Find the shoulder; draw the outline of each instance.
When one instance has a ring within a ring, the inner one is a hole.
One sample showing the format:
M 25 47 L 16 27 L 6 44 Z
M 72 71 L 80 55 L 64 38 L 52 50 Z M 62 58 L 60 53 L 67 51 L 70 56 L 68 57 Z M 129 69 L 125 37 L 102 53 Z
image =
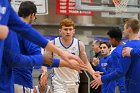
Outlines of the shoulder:
M 81 47 L 85 46 L 83 42 L 79 40 L 78 40 L 80 47 Z

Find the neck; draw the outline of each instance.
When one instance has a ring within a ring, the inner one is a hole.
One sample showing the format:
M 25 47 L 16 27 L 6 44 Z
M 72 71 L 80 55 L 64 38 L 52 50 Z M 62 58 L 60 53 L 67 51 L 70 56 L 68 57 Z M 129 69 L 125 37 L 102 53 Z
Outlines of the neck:
M 23 18 L 21 17 L 22 20 L 28 24 L 29 24 L 28 18 Z
M 60 38 L 63 44 L 67 46 L 69 46 L 72 42 L 73 38 L 67 38 L 69 39 L 65 38 L 61 38 L 63 37 Z
M 129 36 L 129 40 L 139 40 L 139 38 L 138 34 L 132 34 Z
M 120 41 L 121 42 L 116 41 L 116 43 L 115 47 L 123 43 Z

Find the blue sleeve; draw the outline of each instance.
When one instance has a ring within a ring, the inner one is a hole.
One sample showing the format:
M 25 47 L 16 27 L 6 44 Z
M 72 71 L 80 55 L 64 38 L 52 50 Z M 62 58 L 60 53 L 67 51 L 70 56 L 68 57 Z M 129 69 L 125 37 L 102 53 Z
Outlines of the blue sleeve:
M 29 56 L 23 55 L 19 53 L 14 53 L 13 51 L 5 50 L 4 53 L 4 59 L 7 64 L 11 67 L 17 67 L 15 68 L 19 67 L 17 68 L 30 67 L 36 66 L 40 66 L 44 63 L 42 63 L 44 60 L 42 55 L 37 55 Z
M 20 35 L 18 35 L 18 40 L 20 45 L 20 49 L 23 54 L 27 54 L 27 55 L 43 55 L 41 54 L 41 48 L 38 45 L 36 45 L 31 42 L 23 38 L 23 37 L 21 37 Z M 22 52 L 23 50 L 24 52 Z M 24 49 L 22 50 L 22 49 Z M 24 51 L 25 50 L 25 51 Z M 25 53 L 24 53 L 25 52 Z
M 139 56 L 140 58 L 140 49 L 138 48 L 133 48 L 130 53 L 131 56 Z
M 48 43 L 48 40 L 44 39 L 46 38 L 44 37 L 38 32 L 37 33 L 37 29 L 36 31 L 35 29 L 31 27 L 31 25 L 24 23 L 26 22 L 21 21 L 21 20 L 18 16 L 14 11 L 12 8 L 13 7 L 9 7 L 11 8 L 10 12 L 10 16 L 8 22 L 8 27 L 14 31 L 15 31 L 24 37 L 38 45 L 44 48 L 45 48 Z
M 110 73 L 101 77 L 102 82 L 104 83 L 116 80 L 123 76 L 125 76 L 126 72 L 127 72 L 129 67 L 131 63 L 131 58 L 129 57 L 124 57 L 120 58 L 120 59 L 119 61 L 118 59 L 114 57 L 113 59 L 116 60 L 118 60 L 118 62 L 120 62 L 112 73 Z
M 15 57 L 15 60 L 11 62 L 13 63 L 11 64 L 13 68 L 14 67 L 18 68 L 27 67 L 40 66 L 44 65 L 43 64 L 43 60 L 44 62 L 43 57 L 42 55 L 35 55 L 31 56 L 21 55 L 22 56 L 17 57 L 19 56 Z M 19 61 L 14 61 L 17 59 Z
M 41 53 L 41 48 L 37 45 L 36 45 L 24 38 L 19 35 L 18 34 L 18 39 L 20 46 L 21 54 L 32 56 L 30 57 L 31 61 L 33 59 L 34 63 L 39 63 L 34 66 L 38 66 L 39 65 L 40 67 L 43 62 L 44 64 L 44 60 L 43 57 Z M 34 59 L 36 59 L 36 57 L 39 59 L 35 60 Z M 27 59 L 26 61 L 28 61 Z
M 107 72 L 104 68 L 103 70 L 103 67 L 101 65 L 101 64 L 98 65 L 93 68 L 97 71 L 103 72 L 103 75 L 108 73 Z

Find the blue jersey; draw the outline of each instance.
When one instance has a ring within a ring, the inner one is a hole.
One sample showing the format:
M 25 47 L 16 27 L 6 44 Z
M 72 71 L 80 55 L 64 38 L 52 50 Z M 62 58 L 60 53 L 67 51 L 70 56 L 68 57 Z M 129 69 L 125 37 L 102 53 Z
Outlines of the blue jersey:
M 119 65 L 117 69 L 113 72 L 103 77 L 102 76 L 102 81 L 105 82 L 107 82 L 109 80 L 115 80 L 125 75 L 126 81 L 126 93 L 139 93 L 140 91 L 140 76 L 139 72 L 140 64 L 140 57 L 138 56 L 133 55 L 133 52 L 131 57 L 123 57 L 121 56 L 120 64 Z M 128 42 L 126 42 L 128 43 L 123 46 L 126 47 L 139 48 L 140 46 L 140 40 L 132 40 Z
M 20 48 L 17 37 L 17 34 L 15 32 L 11 31 L 10 30 L 7 38 L 5 41 L 4 47 L 3 58 L 2 67 L 0 75 L 0 93 L 13 93 L 13 89 L 14 81 L 12 72 L 12 68 L 23 68 L 27 67 L 31 68 L 36 65 L 40 66 L 42 65 L 44 60 L 43 59 L 42 55 L 35 55 L 31 56 L 21 55 Z
M 14 79 L 14 83 L 17 84 L 22 85 L 29 88 L 33 88 L 32 75 L 32 66 L 31 68 L 29 67 L 26 67 L 22 68 L 13 68 Z M 41 52 L 41 51 L 40 47 L 32 43 L 19 35 L 18 34 L 18 39 L 21 53 L 25 55 L 30 55 L 28 56 L 33 55 L 42 55 Z
M 118 45 L 112 52 L 108 57 L 101 60 L 101 64 L 104 64 L 104 66 L 106 62 L 107 67 L 106 65 L 105 70 L 102 70 L 105 74 L 104 75 L 112 72 L 116 70 L 119 65 L 119 63 L 121 56 L 121 51 L 123 47 L 122 45 Z M 109 81 L 103 84 L 103 88 L 106 89 L 106 91 L 102 91 L 105 93 L 114 93 L 116 84 L 119 86 L 120 93 L 125 93 L 125 79 L 126 78 L 122 77 L 120 78 L 115 81 L 116 80 L 112 81 Z M 109 91 L 107 92 L 107 88 Z M 104 87 L 105 84 L 106 87 Z M 101 70 L 101 66 L 100 69 Z
M 115 68 L 111 68 L 114 67 L 111 65 L 113 65 L 111 60 L 110 62 L 111 56 L 110 54 L 110 56 L 104 57 L 100 59 L 100 64 L 95 67 L 95 70 L 98 71 L 103 72 L 103 76 L 104 75 L 113 71 Z M 107 83 L 104 83 L 101 87 L 102 89 L 102 93 L 114 93 L 115 91 L 116 82 L 115 81 L 111 81 Z
M 16 32 L 20 34 L 24 37 L 28 39 L 38 45 L 44 48 L 47 45 L 48 41 L 40 34 L 34 29 L 30 26 L 32 25 L 29 25 L 22 21 L 21 20 L 18 16 L 14 11 L 9 3 L 9 0 L 0 0 L 0 24 L 4 25 L 8 25 L 9 28 Z M 4 41 L 1 41 L 0 39 L 0 71 L 1 69 L 2 57 L 3 53 L 3 49 Z

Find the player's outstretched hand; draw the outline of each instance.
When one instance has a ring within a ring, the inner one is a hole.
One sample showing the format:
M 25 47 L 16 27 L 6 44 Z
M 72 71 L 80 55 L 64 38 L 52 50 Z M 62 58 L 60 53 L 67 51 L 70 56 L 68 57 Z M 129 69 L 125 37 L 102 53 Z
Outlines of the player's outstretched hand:
M 71 65 L 72 65 L 70 61 L 70 59 L 76 60 L 79 64 L 84 65 L 84 62 L 77 56 L 64 51 L 60 54 L 60 56 L 61 58 L 66 61 Z
M 92 81 L 91 82 L 90 84 L 92 88 L 93 88 L 97 89 L 102 83 L 101 79 L 101 75 L 98 75 L 98 77 Z
M 87 70 L 87 66 L 84 64 L 78 64 L 80 63 L 75 60 L 71 59 L 69 61 L 71 65 L 68 65 L 69 68 L 76 70 L 80 73 L 82 73 L 82 70 Z

